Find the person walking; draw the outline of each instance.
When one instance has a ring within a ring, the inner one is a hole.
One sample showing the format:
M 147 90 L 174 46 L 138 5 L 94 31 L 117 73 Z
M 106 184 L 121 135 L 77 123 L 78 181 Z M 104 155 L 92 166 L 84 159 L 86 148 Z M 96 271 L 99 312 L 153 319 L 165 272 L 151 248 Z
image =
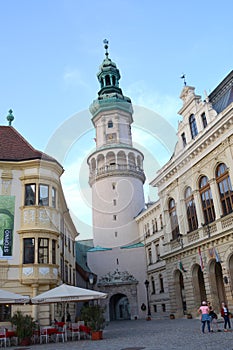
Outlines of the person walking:
M 222 302 L 221 313 L 222 318 L 223 316 L 224 322 L 224 332 L 225 332 L 229 331 L 227 330 L 227 326 L 228 326 L 230 330 L 231 329 L 231 325 L 229 316 L 230 314 L 229 310 L 226 303 L 224 302 Z
M 209 331 L 210 333 L 210 320 L 209 311 L 210 311 L 206 301 L 203 301 L 202 304 L 198 310 L 198 311 L 201 315 L 202 329 L 202 333 L 205 333 L 205 326 L 207 322 L 208 333 Z
M 211 332 L 214 332 L 214 327 L 215 329 L 215 330 L 219 332 L 220 331 L 218 325 L 217 321 L 218 317 L 216 313 L 215 314 L 214 310 L 212 306 L 209 306 L 209 312 L 210 320 L 210 324 Z

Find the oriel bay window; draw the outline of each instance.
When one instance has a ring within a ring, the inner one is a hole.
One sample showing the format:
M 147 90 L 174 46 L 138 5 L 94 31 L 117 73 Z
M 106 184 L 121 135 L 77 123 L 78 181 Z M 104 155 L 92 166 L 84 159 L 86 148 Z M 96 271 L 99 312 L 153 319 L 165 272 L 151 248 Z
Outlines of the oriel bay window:
M 23 264 L 36 264 L 34 263 L 43 264 L 56 264 L 56 241 L 55 239 L 51 240 L 48 238 L 44 238 L 40 237 L 38 238 L 24 238 L 23 241 Z M 49 247 L 51 243 L 51 256 L 50 258 Z
M 36 205 L 45 206 L 49 206 L 49 205 L 54 208 L 58 207 L 57 206 L 57 192 L 55 187 L 50 187 L 49 185 L 45 184 L 39 184 L 31 183 L 25 185 L 25 189 L 24 204 L 26 206 Z M 51 196 L 51 201 L 50 199 Z
M 31 205 L 35 205 L 36 203 L 36 184 L 26 184 L 25 187 L 25 203 L 23 203 L 27 206 Z
M 38 263 L 41 264 L 48 264 L 49 262 L 49 239 L 45 238 L 38 238 Z
M 38 196 L 39 200 L 39 205 L 46 206 L 50 205 L 49 204 L 49 187 L 48 185 L 40 184 L 39 187 L 39 192 Z
M 23 264 L 34 264 L 35 250 L 35 239 L 33 238 L 24 238 L 23 241 Z

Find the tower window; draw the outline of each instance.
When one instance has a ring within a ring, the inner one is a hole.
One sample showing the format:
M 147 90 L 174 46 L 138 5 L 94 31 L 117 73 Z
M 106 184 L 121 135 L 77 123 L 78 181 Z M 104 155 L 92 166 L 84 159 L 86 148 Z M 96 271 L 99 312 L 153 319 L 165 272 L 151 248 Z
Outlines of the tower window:
M 113 124 L 112 120 L 109 120 L 108 123 L 108 128 L 113 128 Z
M 112 84 L 115 85 L 116 85 L 116 77 L 114 76 L 112 76 Z
M 119 259 L 118 258 L 116 259 L 117 265 L 119 265 Z
M 117 215 L 113 215 L 113 220 L 116 221 L 117 219 Z
M 115 236 L 116 238 L 118 233 L 116 232 L 115 232 Z
M 106 86 L 107 86 L 111 85 L 110 78 L 110 76 L 108 75 L 106 75 L 105 80 Z
M 113 205 L 116 206 L 116 199 L 113 199 Z
M 112 183 L 112 189 L 115 190 L 116 188 L 116 183 Z

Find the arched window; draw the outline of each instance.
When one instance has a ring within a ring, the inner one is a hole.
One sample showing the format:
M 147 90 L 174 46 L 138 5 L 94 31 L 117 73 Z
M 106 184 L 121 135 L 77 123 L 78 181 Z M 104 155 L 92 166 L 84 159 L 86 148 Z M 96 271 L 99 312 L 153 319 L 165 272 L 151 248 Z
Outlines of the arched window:
M 116 83 L 116 77 L 114 76 L 112 76 L 112 83 L 115 87 Z
M 108 128 L 113 128 L 113 124 L 112 120 L 109 120 L 108 123 Z
M 215 219 L 215 213 L 213 201 L 212 194 L 208 180 L 209 179 L 205 176 L 202 176 L 199 182 L 199 190 L 201 198 L 202 206 L 204 217 L 205 224 L 207 224 L 213 222 Z
M 188 187 L 185 192 L 185 201 L 187 217 L 189 229 L 189 232 L 196 230 L 198 228 L 198 224 L 196 211 L 194 199 L 191 188 L 189 187 Z
M 216 180 L 218 184 L 219 191 L 221 204 L 222 206 L 222 211 L 223 215 L 227 215 L 233 211 L 233 194 L 231 182 L 229 175 L 228 169 L 224 163 L 220 163 L 222 164 L 219 164 L 216 170 Z
M 107 74 L 105 77 L 105 85 L 107 86 L 111 85 L 110 78 L 109 74 L 108 76 Z
M 179 232 L 178 218 L 177 217 L 176 206 L 175 202 L 173 198 L 172 197 L 169 201 L 169 213 L 171 225 L 172 235 L 172 239 L 174 239 L 178 238 Z
M 192 138 L 193 140 L 198 133 L 196 122 L 194 114 L 192 114 L 189 119 L 190 129 Z

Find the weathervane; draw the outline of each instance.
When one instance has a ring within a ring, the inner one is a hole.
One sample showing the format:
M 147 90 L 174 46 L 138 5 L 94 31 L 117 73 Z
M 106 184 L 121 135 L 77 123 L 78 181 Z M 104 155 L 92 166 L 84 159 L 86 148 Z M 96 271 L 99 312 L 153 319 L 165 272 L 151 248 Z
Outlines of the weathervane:
M 109 43 L 107 39 L 104 39 L 103 41 L 105 50 L 106 50 L 105 54 L 108 59 L 108 53 L 109 55 L 108 50 L 108 43 Z
M 183 73 L 181 77 L 179 78 L 183 79 L 184 85 L 185 86 L 186 86 L 186 82 L 185 78 L 186 74 Z

